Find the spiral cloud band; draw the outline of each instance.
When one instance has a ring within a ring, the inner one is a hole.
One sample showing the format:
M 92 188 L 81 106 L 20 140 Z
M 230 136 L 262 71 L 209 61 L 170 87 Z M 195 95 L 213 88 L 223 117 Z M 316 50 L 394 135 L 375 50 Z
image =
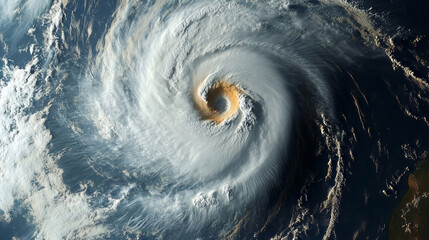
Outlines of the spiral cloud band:
M 283 66 L 273 60 L 278 53 L 265 50 L 277 45 L 259 37 L 265 34 L 263 29 L 255 28 L 260 20 L 260 16 L 237 4 L 202 3 L 198 8 L 185 6 L 163 21 L 161 27 L 150 30 L 143 35 L 140 29 L 126 29 L 131 34 L 123 40 L 114 34 L 107 35 L 105 48 L 98 57 L 100 73 L 101 85 L 88 94 L 94 122 L 104 138 L 121 145 L 132 138 L 141 158 L 123 164 L 146 170 L 148 174 L 160 174 L 169 177 L 170 190 L 151 196 L 145 196 L 141 208 L 145 211 L 160 211 L 167 206 L 162 205 L 148 209 L 143 205 L 149 201 L 163 201 L 180 205 L 179 214 L 192 214 L 198 222 L 212 214 L 248 204 L 259 194 L 266 192 L 266 187 L 273 183 L 284 163 L 281 155 L 286 147 L 291 120 L 292 104 L 286 84 L 280 71 Z M 122 27 L 121 16 L 118 12 L 117 25 Z M 143 23 L 137 22 L 134 27 L 142 28 Z M 125 92 L 123 84 L 129 87 L 129 93 Z M 154 22 L 147 25 L 155 25 L 161 22 Z M 97 77 L 89 81 L 99 81 Z M 147 21 L 143 17 L 138 21 Z M 284 51 L 281 46 L 275 47 Z
M 254 200 L 268 193 L 276 183 L 281 171 L 288 166 L 287 150 L 293 116 L 297 111 L 296 98 L 289 93 L 296 86 L 303 83 L 313 90 L 313 97 L 321 107 L 329 108 L 329 94 L 317 67 L 318 46 L 330 39 L 316 39 L 314 34 L 318 23 L 308 23 L 296 16 L 278 12 L 278 6 L 266 6 L 256 3 L 201 2 L 180 6 L 170 13 L 161 6 L 153 6 L 149 13 L 140 14 L 125 0 L 116 13 L 116 17 L 103 42 L 99 43 L 100 52 L 96 58 L 96 65 L 91 67 L 84 82 L 84 95 L 89 113 L 103 140 L 119 149 L 132 148 L 133 155 L 121 161 L 121 165 L 126 169 L 132 168 L 144 171 L 147 179 L 158 177 L 164 178 L 161 189 L 140 195 L 129 205 L 140 213 L 129 217 L 130 227 L 155 229 L 157 225 L 186 220 L 190 226 L 202 227 L 210 224 L 214 217 L 220 214 L 227 217 L 224 224 L 230 222 L 236 214 L 242 215 Z M 91 160 L 95 168 L 99 168 L 105 160 Z M 148 18 L 147 14 L 154 14 L 160 18 Z M 136 19 L 128 23 L 130 14 Z M 296 36 L 299 31 L 302 39 Z

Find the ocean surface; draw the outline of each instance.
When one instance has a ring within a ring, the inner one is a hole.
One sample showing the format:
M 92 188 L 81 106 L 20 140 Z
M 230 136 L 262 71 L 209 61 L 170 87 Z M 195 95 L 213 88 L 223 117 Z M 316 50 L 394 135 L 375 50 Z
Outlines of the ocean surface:
M 428 165 L 429 135 L 429 4 L 424 1 L 387 0 L 365 1 L 319 0 L 168 1 L 104 0 L 0 0 L 0 239 L 340 239 L 428 239 L 429 209 Z

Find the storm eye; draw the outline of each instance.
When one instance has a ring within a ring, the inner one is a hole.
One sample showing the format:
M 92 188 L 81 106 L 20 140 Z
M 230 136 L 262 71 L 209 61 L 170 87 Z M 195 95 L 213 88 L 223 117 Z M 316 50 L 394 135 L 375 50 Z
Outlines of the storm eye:
M 200 96 L 199 94 L 198 87 L 192 90 L 194 94 L 192 94 L 195 106 L 203 120 L 212 121 L 217 124 L 219 124 L 229 119 L 237 114 L 239 109 L 239 101 L 240 95 L 244 94 L 244 91 L 238 86 L 234 84 L 229 83 L 225 80 L 219 80 L 212 85 L 207 91 L 206 96 Z
M 227 84 L 223 83 L 219 84 L 216 84 L 211 88 L 209 90 L 206 97 L 207 105 L 211 110 L 220 114 L 227 112 L 229 107 L 229 101 L 235 99 L 230 99 L 228 98 L 233 98 L 238 96 L 235 96 L 234 89 L 230 89 L 231 86 L 224 86 Z
M 223 96 L 218 98 L 217 98 L 215 102 L 214 109 L 219 112 L 223 112 L 227 111 L 228 107 L 228 103 L 227 98 L 226 100 Z

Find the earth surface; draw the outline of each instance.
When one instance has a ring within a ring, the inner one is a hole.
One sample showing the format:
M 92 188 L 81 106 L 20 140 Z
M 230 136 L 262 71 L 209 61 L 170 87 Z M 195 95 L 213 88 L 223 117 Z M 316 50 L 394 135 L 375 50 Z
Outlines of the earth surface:
M 266 0 L 209 1 L 173 0 L 148 1 L 128 0 L 0 0 L 0 188 L 0 239 L 425 239 L 429 239 L 429 155 L 429 26 L 428 3 L 421 1 Z

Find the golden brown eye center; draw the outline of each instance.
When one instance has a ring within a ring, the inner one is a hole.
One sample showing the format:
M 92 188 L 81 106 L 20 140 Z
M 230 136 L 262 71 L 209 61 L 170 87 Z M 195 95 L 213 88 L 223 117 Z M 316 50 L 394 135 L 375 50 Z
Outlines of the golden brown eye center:
M 222 87 L 216 86 L 215 88 L 211 88 L 208 92 L 206 97 L 207 104 L 209 108 L 213 111 L 217 111 L 217 112 L 221 113 L 226 111 L 228 107 L 228 95 L 225 95 L 226 91 L 228 91 L 227 89 Z
M 236 114 L 239 108 L 239 97 L 243 91 L 238 86 L 229 83 L 223 80 L 220 80 L 213 85 L 210 89 L 208 89 L 205 101 L 199 96 L 197 88 L 193 90 L 193 97 L 196 107 L 200 114 L 203 120 L 213 121 L 217 124 L 219 124 L 230 118 L 235 114 Z

